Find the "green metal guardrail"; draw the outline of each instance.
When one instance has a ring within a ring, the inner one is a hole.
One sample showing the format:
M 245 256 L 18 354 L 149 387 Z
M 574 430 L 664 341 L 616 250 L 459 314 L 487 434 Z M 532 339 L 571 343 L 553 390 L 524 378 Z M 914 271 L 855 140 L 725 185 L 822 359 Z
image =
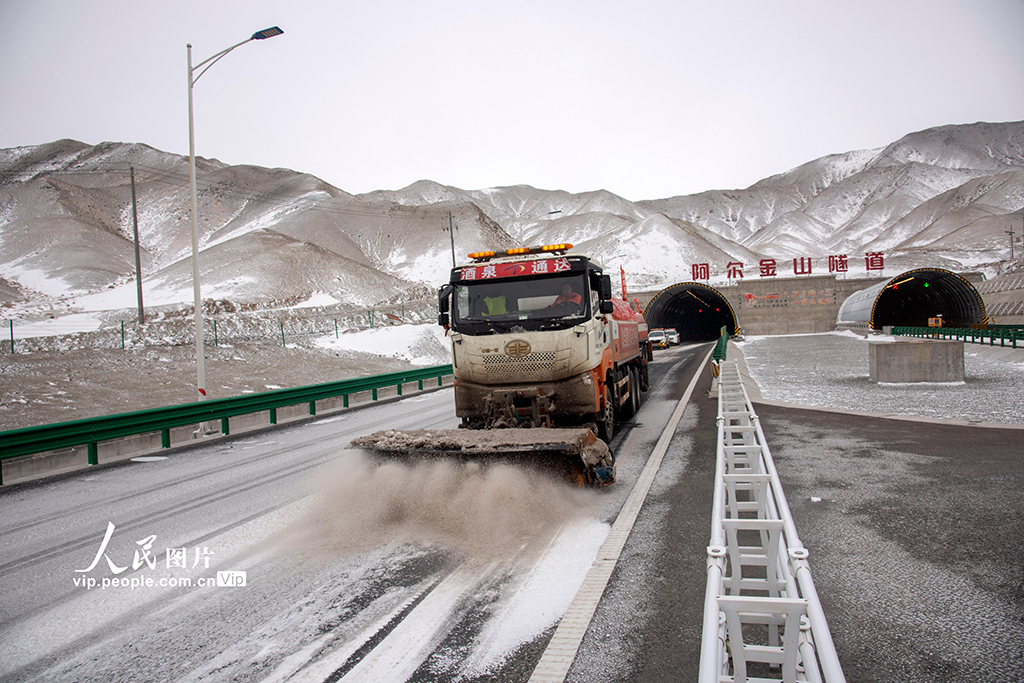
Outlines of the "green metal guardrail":
M 727 329 L 724 325 L 721 329 L 720 336 L 712 353 L 713 361 L 720 362 L 726 360 L 727 346 L 729 338 Z
M 0 460 L 76 446 L 86 445 L 89 465 L 98 464 L 98 444 L 104 441 L 160 431 L 162 448 L 170 448 L 170 430 L 175 427 L 220 420 L 222 435 L 230 435 L 229 418 L 269 410 L 271 424 L 276 424 L 276 411 L 280 408 L 308 403 L 310 416 L 316 414 L 316 401 L 343 396 L 343 407 L 349 407 L 349 395 L 370 390 L 373 401 L 378 399 L 377 389 L 394 386 L 400 396 L 404 384 L 416 382 L 420 391 L 425 380 L 437 379 L 438 387 L 442 385 L 443 377 L 452 375 L 453 369 L 451 364 L 328 383 L 262 392 L 255 394 L 197 402 L 166 407 L 11 430 L 0 432 Z
M 907 336 L 923 338 L 950 340 L 961 340 L 965 342 L 982 344 L 987 343 L 993 347 L 998 339 L 1000 347 L 1008 344 L 1017 349 L 1017 341 L 1024 342 L 1024 329 L 1011 326 L 1001 326 L 984 329 L 948 328 L 914 327 L 893 327 L 892 334 L 896 336 Z

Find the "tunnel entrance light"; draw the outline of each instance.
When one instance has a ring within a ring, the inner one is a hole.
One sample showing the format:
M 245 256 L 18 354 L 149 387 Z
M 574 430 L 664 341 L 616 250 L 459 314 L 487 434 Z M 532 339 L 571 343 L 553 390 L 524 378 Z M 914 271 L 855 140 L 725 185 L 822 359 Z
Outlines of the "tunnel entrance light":
M 898 285 L 906 283 L 915 279 L 914 277 L 910 277 L 895 283 L 889 286 L 893 289 L 896 289 Z M 924 285 L 927 286 L 927 284 Z

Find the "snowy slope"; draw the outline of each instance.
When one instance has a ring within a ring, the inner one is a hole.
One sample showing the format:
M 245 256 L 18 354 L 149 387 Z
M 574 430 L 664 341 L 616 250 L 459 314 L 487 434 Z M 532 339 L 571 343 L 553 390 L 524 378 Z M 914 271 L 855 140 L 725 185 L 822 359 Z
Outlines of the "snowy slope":
M 467 252 L 527 244 L 572 243 L 613 270 L 623 265 L 632 288 L 660 286 L 690 279 L 692 263 L 710 263 L 712 273 L 721 273 L 730 260 L 752 265 L 761 259 L 848 254 L 852 268 L 868 250 L 885 252 L 887 270 L 929 265 L 960 270 L 979 267 L 994 274 L 1010 254 L 1006 230 L 1024 231 L 1024 122 L 944 126 L 911 134 L 884 148 L 829 155 L 741 189 L 635 202 L 601 190 L 576 194 L 521 185 L 467 191 L 424 179 L 405 188 L 353 196 L 310 175 L 289 170 L 227 165 L 216 160 L 197 159 L 200 261 L 204 298 L 229 300 L 256 309 L 309 300 L 316 292 L 339 305 L 363 306 L 428 298 L 447 277 L 453 260 L 462 261 Z M 144 289 L 150 301 L 186 307 L 191 302 L 191 227 L 187 159 L 139 144 L 105 143 L 93 146 L 68 139 L 48 144 L 0 151 L 0 299 L 19 316 L 59 304 L 72 310 L 86 293 L 90 302 L 125 299 L 94 295 L 131 286 L 135 272 L 129 165 L 135 172 Z
M 776 256 L 823 255 L 884 250 L 895 264 L 915 259 L 913 251 L 934 244 L 952 262 L 964 267 L 1008 258 L 1009 244 L 1004 233 L 1001 248 L 997 236 L 1014 226 L 1019 227 L 1024 216 L 1024 180 L 1019 173 L 1024 167 L 1024 122 L 945 126 L 910 134 L 884 148 L 823 157 L 782 174 L 767 178 L 744 190 L 707 192 L 692 196 L 640 202 L 641 207 L 700 224 L 761 253 Z M 962 230 L 974 224 L 981 232 Z

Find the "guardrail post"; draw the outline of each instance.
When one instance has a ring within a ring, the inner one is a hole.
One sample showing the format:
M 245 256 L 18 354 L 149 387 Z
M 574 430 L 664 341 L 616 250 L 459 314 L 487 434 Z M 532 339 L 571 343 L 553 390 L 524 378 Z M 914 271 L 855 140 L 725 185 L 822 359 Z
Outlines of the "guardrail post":
M 270 420 L 270 424 L 277 424 L 277 412 L 276 408 L 270 408 L 269 410 Z
M 375 387 L 373 390 L 372 388 L 372 400 L 377 402 L 378 398 L 378 391 Z
M 316 415 L 316 404 L 315 400 L 311 400 L 310 402 L 309 400 L 309 415 L 314 416 Z
M 344 393 L 343 398 L 343 408 L 349 408 L 349 395 Z
M 161 448 L 171 448 L 170 428 L 165 428 L 161 430 Z
M 418 381 L 418 390 L 421 391 L 423 390 L 423 380 L 421 379 L 419 380 Z
M 399 383 L 396 386 L 397 393 L 398 397 L 402 395 L 402 385 L 403 384 Z
M 98 442 L 91 442 L 87 444 L 87 460 L 89 465 L 98 465 Z
M 226 416 L 221 418 L 221 433 L 226 436 L 230 435 L 229 422 L 229 417 Z

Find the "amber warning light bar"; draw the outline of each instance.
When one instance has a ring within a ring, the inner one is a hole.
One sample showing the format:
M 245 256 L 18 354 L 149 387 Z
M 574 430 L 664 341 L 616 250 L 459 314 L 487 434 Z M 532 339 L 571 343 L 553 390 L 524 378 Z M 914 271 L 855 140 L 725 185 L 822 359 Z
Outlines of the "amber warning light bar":
M 506 256 L 526 255 L 544 253 L 564 252 L 571 249 L 574 245 L 567 243 L 561 244 L 545 245 L 539 246 L 515 248 L 499 251 L 476 252 L 468 254 L 468 258 L 479 261 L 484 261 L 492 258 Z

